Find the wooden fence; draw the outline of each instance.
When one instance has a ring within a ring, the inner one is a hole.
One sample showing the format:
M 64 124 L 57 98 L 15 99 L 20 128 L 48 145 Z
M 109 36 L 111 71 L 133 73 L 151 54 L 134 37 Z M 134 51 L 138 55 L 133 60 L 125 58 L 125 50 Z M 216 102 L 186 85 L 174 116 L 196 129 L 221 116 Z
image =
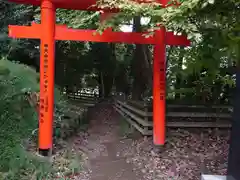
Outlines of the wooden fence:
M 100 99 L 99 98 L 97 95 L 84 93 L 70 93 L 68 94 L 67 95 L 68 99 L 76 101 L 78 103 L 84 105 L 82 106 L 90 107 L 94 106 L 97 102 L 99 102 Z
M 227 128 L 231 127 L 231 122 L 232 110 L 231 106 L 220 106 L 214 105 L 210 106 L 198 105 L 180 105 L 168 104 L 166 110 L 166 123 L 167 127 L 177 128 L 181 127 L 182 128 Z M 151 103 L 146 103 L 134 101 L 123 101 L 118 99 L 114 99 L 114 107 L 117 112 L 124 116 L 126 120 L 140 132 L 144 135 L 152 135 L 152 125 L 153 127 L 152 118 L 152 107 Z

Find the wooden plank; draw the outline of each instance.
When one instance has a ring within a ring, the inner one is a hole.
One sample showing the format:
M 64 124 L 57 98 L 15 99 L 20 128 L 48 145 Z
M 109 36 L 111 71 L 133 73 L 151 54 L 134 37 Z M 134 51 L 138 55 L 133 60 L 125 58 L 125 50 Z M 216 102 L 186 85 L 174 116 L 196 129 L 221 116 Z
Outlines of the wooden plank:
M 127 103 L 128 103 L 138 106 L 136 107 L 145 108 L 146 106 L 146 104 L 142 101 L 138 101 L 128 100 Z
M 80 106 L 81 108 L 86 109 L 87 107 L 91 107 L 95 106 L 96 103 L 80 102 L 82 101 L 74 100 L 70 100 L 71 102 L 72 103 L 76 105 L 76 106 Z M 78 109 L 77 107 L 76 109 Z
M 82 101 L 83 102 L 87 102 L 94 103 L 98 102 L 98 99 L 86 99 L 75 97 L 68 97 L 68 99 L 75 100 L 81 102 Z
M 179 117 L 194 118 L 228 118 L 226 119 L 233 117 L 229 114 L 225 113 L 200 113 L 196 112 L 198 113 L 181 112 L 169 112 L 165 115 L 168 117 Z
M 86 100 L 91 100 L 95 101 L 99 98 L 92 97 L 88 96 L 90 97 L 83 96 L 73 95 L 67 95 L 68 98 L 83 99 Z
M 89 96 L 93 97 L 98 96 L 97 94 L 85 93 L 73 92 L 67 93 L 70 95 L 75 95 L 86 96 L 91 97 Z
M 230 105 L 192 105 L 176 104 L 171 104 L 167 102 L 167 107 L 178 108 L 178 107 L 181 108 L 185 108 L 183 107 L 190 108 L 214 108 L 214 109 L 216 108 L 229 109 L 233 107 Z M 149 103 L 142 101 L 137 101 L 129 100 L 126 102 L 128 102 L 137 106 L 141 108 L 148 107 L 149 107 L 153 104 L 149 102 Z
M 186 118 L 224 118 L 228 119 L 232 118 L 231 114 L 225 113 L 209 113 L 199 112 L 201 113 L 197 112 L 196 113 L 194 112 L 167 112 L 166 115 L 166 117 L 174 117 L 178 118 L 177 117 L 181 118 L 185 117 Z M 152 112 L 146 113 L 145 117 L 146 116 L 151 117 L 153 116 L 153 113 Z
M 91 107 L 95 106 L 95 103 L 82 103 L 80 102 L 78 103 L 85 107 Z
M 172 128 L 176 127 L 183 128 L 229 128 L 231 127 L 231 123 L 229 122 L 205 122 L 207 121 L 203 122 L 195 122 L 183 121 L 181 122 L 168 122 L 167 121 L 166 126 L 171 128 L 172 126 Z M 153 126 L 151 122 L 151 126 L 148 127 L 151 127 Z
M 142 126 L 149 127 L 153 127 L 152 122 L 147 122 L 140 118 L 135 115 L 134 113 L 139 114 L 146 117 L 146 112 L 141 111 L 136 108 L 132 107 L 129 105 L 125 103 L 118 100 L 116 100 L 115 107 L 114 107 L 119 113 L 125 117 L 128 117 L 128 121 L 139 131 L 143 134 L 147 135 L 151 135 L 152 134 L 152 130 L 147 130 L 140 127 L 137 123 L 141 124 Z M 226 128 L 230 128 L 232 123 L 228 122 L 205 122 L 190 122 L 186 121 L 180 122 L 170 122 L 168 121 L 166 125 L 167 127 L 174 128 Z M 169 112 L 165 115 L 168 117 L 173 117 L 180 118 L 178 117 L 195 118 L 223 118 L 230 119 L 231 117 L 231 113 L 209 113 L 195 112 L 197 113 L 191 112 Z M 194 105 L 192 106 L 179 105 L 174 105 L 170 107 L 187 107 L 200 108 L 205 106 Z M 210 108 L 232 108 L 229 106 L 214 106 L 212 107 L 207 107 Z M 153 113 L 148 113 L 149 117 Z M 133 118 L 136 122 L 132 121 Z M 132 112 L 128 111 L 130 110 L 134 111 Z
M 231 124 L 229 123 L 219 123 L 203 122 L 167 122 L 167 127 L 170 128 L 230 128 L 231 126 Z M 148 130 L 146 135 L 152 135 L 153 130 Z
M 81 102 L 86 102 L 89 103 L 87 102 L 94 103 L 98 101 L 89 100 L 76 98 L 69 98 L 69 99 Z
M 138 110 L 138 109 L 127 104 L 118 100 L 117 99 L 117 103 L 121 104 L 121 105 L 127 109 L 129 109 L 136 113 L 137 114 L 141 116 L 145 116 L 143 117 L 150 116 L 148 117 L 152 116 L 152 113 L 148 113 L 144 111 L 140 110 Z
M 197 112 L 169 112 L 165 114 L 167 115 L 165 116 L 170 117 L 178 117 L 195 118 L 224 118 L 228 119 L 232 117 L 230 113 L 215 113 Z M 147 117 L 145 116 L 151 117 L 153 113 L 151 112 L 147 113 L 131 106 L 125 103 L 118 100 L 116 100 L 117 102 L 126 108 L 133 111 L 135 113 L 142 116 Z M 197 107 L 199 106 L 194 106 Z M 176 106 L 178 106 L 177 104 Z M 227 108 L 226 106 L 225 108 Z
M 89 98 L 76 97 L 78 96 L 74 97 L 69 97 L 67 98 L 72 98 L 77 100 L 88 101 L 94 102 L 98 100 L 97 99 Z
M 138 117 L 132 113 L 130 112 L 126 109 L 125 109 L 119 105 L 116 104 L 115 107 L 116 107 L 129 116 L 143 126 L 152 126 L 152 123 L 144 121 L 144 120 Z
M 216 105 L 211 105 L 207 106 L 206 104 L 206 106 L 202 105 L 182 105 L 168 104 L 167 107 L 172 108 L 206 108 L 219 109 L 217 108 L 222 109 L 229 109 L 233 107 L 229 105 L 218 105 L 220 106 Z
M 71 95 L 69 96 L 74 96 L 78 98 L 91 99 L 98 99 L 98 97 L 91 96 L 79 95 Z
M 86 104 L 96 104 L 98 102 L 94 101 L 86 101 L 79 99 L 72 99 L 75 101 L 79 103 Z
M 136 128 L 138 131 L 144 135 L 150 135 L 148 133 L 150 132 L 146 131 L 135 122 L 130 119 L 130 118 L 126 116 L 126 114 L 116 107 L 114 107 L 115 110 L 124 117 L 125 117 L 126 121 Z
M 167 122 L 167 127 L 174 127 L 191 128 L 229 128 L 231 127 L 231 123 L 213 122 Z

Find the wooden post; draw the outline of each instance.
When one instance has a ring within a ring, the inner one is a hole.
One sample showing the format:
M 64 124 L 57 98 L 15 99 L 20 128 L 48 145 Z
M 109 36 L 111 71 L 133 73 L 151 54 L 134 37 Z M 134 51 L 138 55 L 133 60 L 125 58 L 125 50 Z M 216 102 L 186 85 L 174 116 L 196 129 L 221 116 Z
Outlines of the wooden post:
M 146 115 L 150 112 L 149 111 L 148 105 L 145 101 L 143 104 L 143 111 L 145 112 L 145 116 L 143 117 L 144 121 L 148 123 L 149 121 L 149 116 Z M 147 132 L 148 132 L 149 128 L 148 126 L 144 126 L 144 131 Z
M 229 154 L 228 161 L 228 168 L 227 173 L 229 177 L 227 178 L 230 180 L 236 180 L 240 179 L 240 169 L 239 171 L 240 163 L 240 144 L 239 140 L 240 134 L 240 69 L 239 64 L 237 68 L 236 79 L 236 85 L 234 103 L 234 108 L 232 126 L 230 140 Z
M 53 123 L 54 101 L 54 71 L 55 49 L 55 21 L 56 15 L 55 8 L 51 0 L 43 0 L 41 4 L 41 25 L 42 31 L 41 36 L 40 59 L 40 102 L 39 125 L 39 154 L 44 156 L 48 156 L 52 154 L 53 134 Z
M 166 31 L 164 27 L 161 27 L 161 29 L 155 32 L 155 37 L 157 42 L 154 47 L 154 51 L 153 70 L 153 140 L 155 145 L 164 145 L 165 141 L 165 94 L 166 96 L 165 89 L 165 83 L 166 85 L 165 78 L 166 71 L 165 64 L 165 55 L 166 57 L 165 50 L 166 46 L 165 39 L 165 35 Z

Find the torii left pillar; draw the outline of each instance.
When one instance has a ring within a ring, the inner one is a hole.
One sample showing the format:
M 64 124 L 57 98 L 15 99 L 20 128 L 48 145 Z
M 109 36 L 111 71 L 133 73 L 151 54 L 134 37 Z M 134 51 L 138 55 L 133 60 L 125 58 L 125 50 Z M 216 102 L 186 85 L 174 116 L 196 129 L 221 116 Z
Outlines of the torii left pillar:
M 53 132 L 53 123 L 54 101 L 54 82 L 55 46 L 55 28 L 56 14 L 56 10 L 53 3 L 49 0 L 43 0 L 41 3 L 41 29 L 42 29 L 41 33 L 40 58 L 40 94 L 39 127 L 39 154 L 43 156 L 52 156 Z

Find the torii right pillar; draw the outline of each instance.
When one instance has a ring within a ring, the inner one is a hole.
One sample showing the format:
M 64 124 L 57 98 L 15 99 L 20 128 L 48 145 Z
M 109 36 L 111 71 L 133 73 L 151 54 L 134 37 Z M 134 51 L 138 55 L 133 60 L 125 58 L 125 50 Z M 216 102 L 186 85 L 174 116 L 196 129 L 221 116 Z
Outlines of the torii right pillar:
M 166 123 L 166 47 L 167 43 L 166 42 L 166 38 L 168 38 L 166 34 L 166 30 L 164 26 L 161 26 L 160 30 L 155 31 L 155 41 L 153 63 L 153 141 L 155 145 L 164 145 L 165 141 Z M 169 4 L 169 0 L 156 0 L 164 7 L 171 6 L 171 4 Z M 180 44 L 183 46 L 187 46 L 191 43 L 188 41 L 189 42 L 185 42 L 185 44 Z M 174 1 L 179 5 L 178 1 Z M 172 40 L 174 41 L 174 37 Z
M 164 145 L 165 141 L 165 129 L 166 124 L 165 121 L 166 115 L 165 111 L 166 107 L 166 58 L 166 31 L 164 27 L 161 27 L 161 29 L 156 31 L 155 33 L 155 37 L 156 43 L 154 47 L 153 69 L 153 140 L 155 145 Z

